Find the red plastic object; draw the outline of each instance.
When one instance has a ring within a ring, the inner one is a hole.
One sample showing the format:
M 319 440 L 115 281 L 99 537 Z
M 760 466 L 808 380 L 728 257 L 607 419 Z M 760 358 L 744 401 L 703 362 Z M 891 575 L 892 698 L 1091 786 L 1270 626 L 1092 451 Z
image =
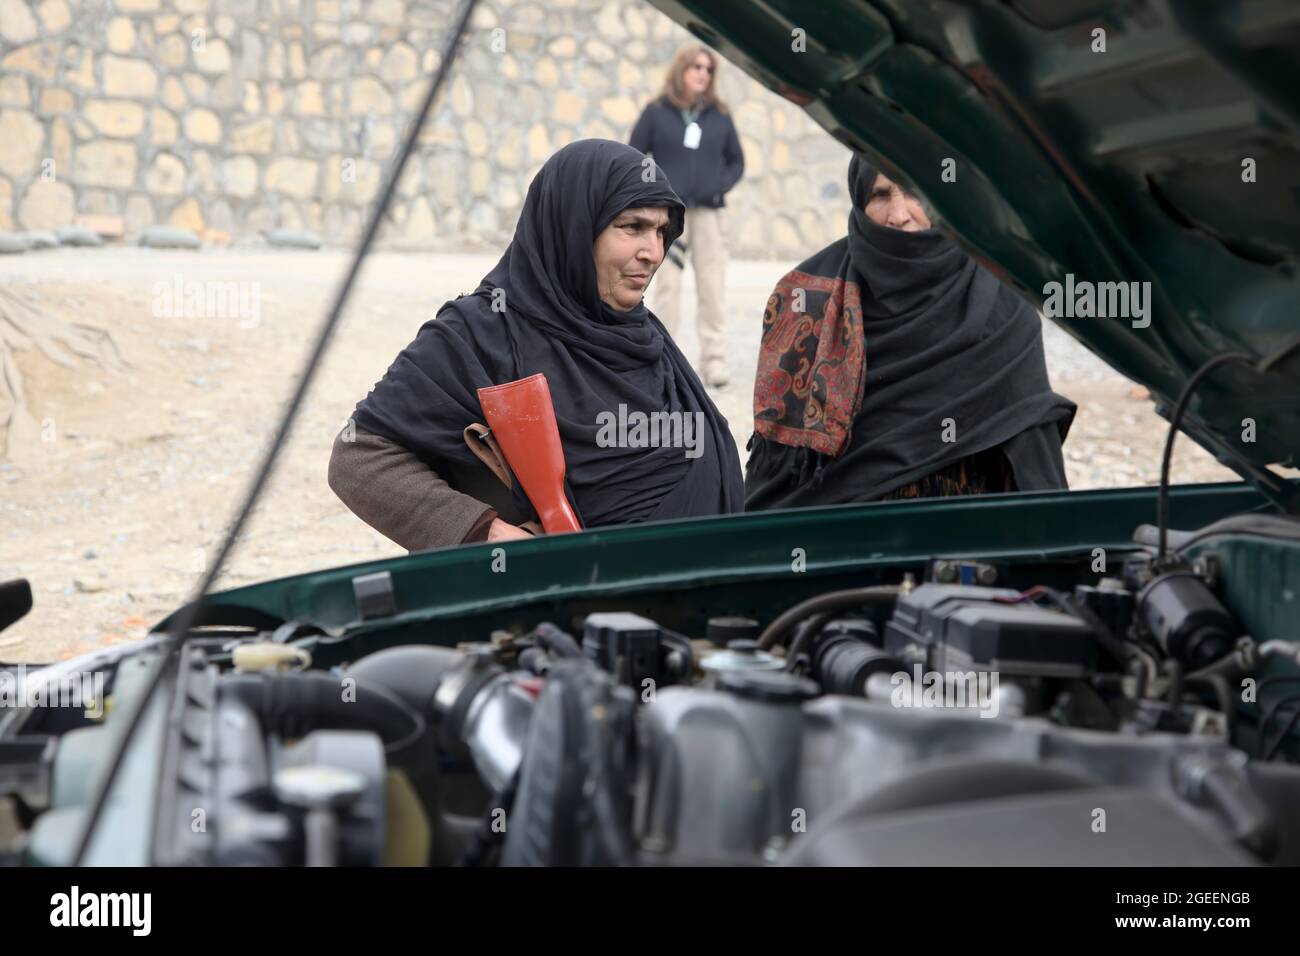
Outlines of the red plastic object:
M 478 389 L 477 393 L 488 425 L 511 469 L 539 516 L 546 532 L 550 534 L 579 531 L 581 526 L 564 491 L 566 465 L 548 384 L 544 374 L 538 373 L 523 379 Z

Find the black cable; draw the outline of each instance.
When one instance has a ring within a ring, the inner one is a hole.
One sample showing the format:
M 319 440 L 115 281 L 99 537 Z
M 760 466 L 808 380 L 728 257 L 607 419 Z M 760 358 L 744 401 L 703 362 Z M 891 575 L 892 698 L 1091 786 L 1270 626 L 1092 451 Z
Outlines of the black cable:
M 1171 416 L 1162 459 L 1161 474 L 1157 503 L 1158 549 L 1157 558 L 1159 564 L 1163 565 L 1167 550 L 1169 476 L 1174 441 L 1180 424 L 1196 388 L 1209 373 L 1222 366 L 1236 362 L 1254 363 L 1254 356 L 1244 352 L 1231 352 L 1215 356 L 1203 364 L 1187 381 Z
M 299 407 L 308 390 L 329 341 L 339 321 L 363 263 L 377 235 L 400 179 L 457 53 L 457 48 L 478 0 L 467 0 L 451 31 L 438 68 L 395 159 L 348 270 L 316 338 L 309 360 L 283 413 L 273 439 L 245 497 L 244 502 L 190 603 L 180 610 L 177 621 L 165 639 L 156 665 L 130 712 L 122 715 L 126 722 L 115 749 L 110 756 L 87 808 L 83 827 L 71 863 L 75 866 L 83 865 L 96 825 L 103 811 L 129 745 L 154 694 L 178 657 L 180 646 L 198 614 L 204 597 L 212 587 L 272 472 L 279 452 L 286 440 Z
M 1041 595 L 1047 598 L 1059 609 L 1082 620 L 1094 629 L 1099 642 L 1118 662 L 1126 663 L 1139 655 L 1137 649 L 1115 634 L 1108 624 L 1083 601 L 1076 601 L 1062 592 L 1048 586 L 1041 586 Z
M 1245 352 L 1224 353 L 1213 357 L 1196 370 L 1186 383 L 1171 417 L 1162 460 L 1161 477 L 1157 502 L 1157 521 L 1159 536 L 1157 557 L 1159 564 L 1164 564 L 1167 548 L 1169 475 L 1174 440 L 1181 420 L 1187 409 L 1195 389 L 1210 372 L 1224 365 L 1240 361 L 1251 365 L 1258 374 L 1265 375 L 1289 355 L 1300 350 L 1300 335 L 1297 335 L 1264 358 L 1256 361 L 1253 355 Z

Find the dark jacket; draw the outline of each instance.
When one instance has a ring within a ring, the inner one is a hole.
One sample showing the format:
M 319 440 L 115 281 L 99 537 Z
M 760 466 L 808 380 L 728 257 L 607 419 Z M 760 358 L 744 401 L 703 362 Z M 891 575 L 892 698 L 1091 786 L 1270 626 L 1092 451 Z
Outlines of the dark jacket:
M 673 189 L 688 208 L 699 206 L 718 208 L 725 205 L 724 196 L 742 177 L 744 168 L 743 155 L 735 126 L 730 117 L 711 105 L 703 110 L 696 121 L 701 128 L 700 146 L 692 150 L 684 145 L 686 125 L 679 109 L 663 96 L 648 104 L 633 130 L 628 144 L 643 153 L 650 154 L 667 175 Z

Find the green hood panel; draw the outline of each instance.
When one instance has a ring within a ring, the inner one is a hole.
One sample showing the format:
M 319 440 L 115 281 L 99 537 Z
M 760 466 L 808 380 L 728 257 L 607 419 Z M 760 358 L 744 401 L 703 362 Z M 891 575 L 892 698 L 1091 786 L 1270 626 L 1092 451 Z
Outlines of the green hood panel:
M 1290 0 L 969 0 L 651 0 L 657 7 L 778 93 L 801 105 L 835 137 L 920 190 L 967 248 L 1041 308 L 1049 282 L 1150 283 L 1146 319 L 1053 316 L 1059 325 L 1123 374 L 1148 386 L 1166 417 L 1191 373 L 1217 352 L 1243 350 L 1262 359 L 1295 340 L 1300 331 L 1300 5 Z M 1241 365 L 1217 370 L 1200 386 L 1183 428 L 1222 461 L 1294 511 L 1298 498 L 1265 465 L 1300 465 L 1300 354 L 1293 353 L 1265 376 Z M 1242 181 L 1247 160 L 1253 161 L 1254 182 Z M 1104 30 L 1105 52 L 1094 52 L 1098 30 Z M 1244 440 L 1248 418 L 1254 421 L 1254 441 Z M 944 182 L 945 160 L 957 177 Z
M 639 603 L 644 595 L 670 595 L 667 605 L 652 610 L 665 626 L 703 632 L 708 607 L 726 607 L 767 618 L 812 594 L 909 568 L 918 574 L 929 559 L 963 557 L 1022 563 L 1050 563 L 1106 551 L 1116 574 L 1122 553 L 1134 550 L 1133 529 L 1155 519 L 1155 488 L 1128 488 L 1077 492 L 1049 492 L 837 506 L 629 525 L 509 543 L 453 547 L 258 583 L 207 595 L 203 624 L 249 624 L 269 630 L 286 621 L 305 620 L 336 636 L 410 628 L 409 639 L 429 640 L 430 629 L 445 642 L 483 638 L 491 628 L 553 620 L 564 623 L 579 602 L 603 601 L 644 614 L 652 609 Z M 1197 528 L 1243 512 L 1268 508 L 1268 502 L 1248 483 L 1177 485 L 1170 490 L 1170 515 L 1174 528 Z M 369 621 L 360 621 L 352 582 L 357 576 L 390 573 L 396 613 Z M 153 628 L 162 631 L 181 614 L 179 610 Z

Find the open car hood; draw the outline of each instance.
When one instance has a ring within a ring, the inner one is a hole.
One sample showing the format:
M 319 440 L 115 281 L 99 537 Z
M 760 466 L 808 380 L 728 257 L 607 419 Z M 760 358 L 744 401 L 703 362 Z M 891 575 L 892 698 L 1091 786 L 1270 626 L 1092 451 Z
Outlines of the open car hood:
M 800 105 L 837 139 L 915 185 L 972 253 L 1041 308 L 1050 282 L 1150 282 L 1148 326 L 1124 318 L 1055 318 L 1056 322 L 1120 372 L 1148 387 L 1166 418 L 1188 379 L 1209 357 L 1231 350 L 1267 357 L 1300 334 L 1300 83 L 1300 5 L 1290 0 L 808 0 L 651 0 L 657 7 L 777 93 Z M 1289 512 L 1300 506 L 1297 490 L 1266 467 L 1300 462 L 1300 354 L 1292 353 L 1264 376 L 1241 364 L 1220 368 L 1201 384 L 1182 422 L 1188 434 Z M 956 182 L 943 182 L 944 160 L 955 160 Z M 1105 51 L 1094 51 L 1101 29 Z

